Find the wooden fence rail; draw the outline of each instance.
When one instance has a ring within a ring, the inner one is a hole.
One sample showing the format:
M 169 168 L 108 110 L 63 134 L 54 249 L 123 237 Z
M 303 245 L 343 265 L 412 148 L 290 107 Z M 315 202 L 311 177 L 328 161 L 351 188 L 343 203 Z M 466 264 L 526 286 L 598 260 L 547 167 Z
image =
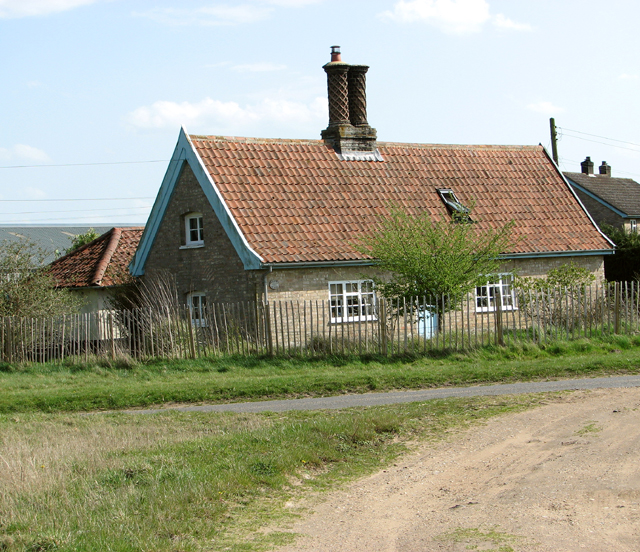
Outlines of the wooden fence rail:
M 488 303 L 479 304 L 472 295 L 459 299 L 440 297 L 389 300 L 379 299 L 372 305 L 345 305 L 323 301 L 271 301 L 267 304 L 251 302 L 209 304 L 196 312 L 186 306 L 176 307 L 162 306 L 121 311 L 105 311 L 43 319 L 0 317 L 0 360 L 5 363 L 59 361 L 71 358 L 87 361 L 98 358 L 194 358 L 218 354 L 253 355 L 271 355 L 382 354 L 425 353 L 431 350 L 458 350 L 523 342 L 547 343 L 553 340 L 635 333 L 640 330 L 640 296 L 638 281 L 577 288 L 559 288 L 537 291 L 515 289 L 511 298 L 501 298 L 497 287 Z

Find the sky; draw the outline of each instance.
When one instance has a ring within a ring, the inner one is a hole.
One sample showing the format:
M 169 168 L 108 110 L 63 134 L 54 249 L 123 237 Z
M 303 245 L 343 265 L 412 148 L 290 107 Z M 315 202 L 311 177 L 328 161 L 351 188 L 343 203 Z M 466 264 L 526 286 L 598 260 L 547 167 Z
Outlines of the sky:
M 317 139 L 328 122 L 325 65 L 330 59 L 330 46 L 341 45 L 343 62 L 370 65 L 367 77 L 368 120 L 381 141 L 451 144 L 542 144 L 550 151 L 549 117 L 554 117 L 559 130 L 560 169 L 577 172 L 586 155 L 598 166 L 605 159 L 616 176 L 640 179 L 640 33 L 640 2 L 630 0 L 321 0 L 0 0 L 0 220 L 0 224 L 145 224 L 183 124 L 190 134 Z

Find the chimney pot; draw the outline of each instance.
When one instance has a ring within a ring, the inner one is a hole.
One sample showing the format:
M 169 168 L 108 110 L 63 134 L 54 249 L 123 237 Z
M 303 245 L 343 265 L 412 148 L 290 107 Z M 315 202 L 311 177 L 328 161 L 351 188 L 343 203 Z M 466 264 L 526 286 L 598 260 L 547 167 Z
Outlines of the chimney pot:
M 606 161 L 602 161 L 602 163 L 599 168 L 599 174 L 601 175 L 610 177 L 611 175 L 611 166 L 608 165 Z
M 594 172 L 594 164 L 591 160 L 589 156 L 587 156 L 585 160 L 581 164 L 581 171 L 583 174 L 592 175 Z
M 340 62 L 342 61 L 341 56 L 340 46 L 338 45 L 333 45 L 335 46 L 331 46 L 331 62 Z

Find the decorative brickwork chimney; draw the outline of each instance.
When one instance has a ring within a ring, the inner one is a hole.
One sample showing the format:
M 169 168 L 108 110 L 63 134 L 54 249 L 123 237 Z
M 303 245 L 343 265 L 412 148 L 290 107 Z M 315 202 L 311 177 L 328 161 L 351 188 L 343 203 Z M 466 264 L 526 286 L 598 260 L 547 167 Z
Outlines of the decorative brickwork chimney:
M 590 175 L 594 174 L 594 164 L 591 160 L 589 156 L 587 157 L 586 157 L 585 161 L 581 162 L 581 172 L 584 174 Z
M 604 161 L 603 161 L 599 168 L 599 174 L 605 176 L 611 177 L 611 166 L 606 163 L 608 162 Z
M 367 123 L 366 96 L 366 74 L 369 66 L 361 65 L 350 65 L 342 62 L 339 46 L 331 46 L 331 62 L 323 66 L 327 76 L 329 111 L 329 123 L 327 129 L 321 132 L 322 137 L 336 152 L 343 160 L 382 160 L 376 148 L 376 130 Z

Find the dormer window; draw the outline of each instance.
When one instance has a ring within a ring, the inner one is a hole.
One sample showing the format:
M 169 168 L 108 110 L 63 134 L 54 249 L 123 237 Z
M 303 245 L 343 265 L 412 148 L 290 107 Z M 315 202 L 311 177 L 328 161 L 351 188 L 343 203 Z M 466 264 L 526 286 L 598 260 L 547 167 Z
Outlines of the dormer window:
M 438 193 L 452 216 L 457 220 L 470 221 L 469 212 L 470 214 L 470 209 L 464 206 L 459 200 L 455 194 L 451 189 L 437 189 Z
M 196 246 L 204 244 L 203 229 L 203 215 L 200 213 L 192 213 L 185 216 L 185 246 Z

